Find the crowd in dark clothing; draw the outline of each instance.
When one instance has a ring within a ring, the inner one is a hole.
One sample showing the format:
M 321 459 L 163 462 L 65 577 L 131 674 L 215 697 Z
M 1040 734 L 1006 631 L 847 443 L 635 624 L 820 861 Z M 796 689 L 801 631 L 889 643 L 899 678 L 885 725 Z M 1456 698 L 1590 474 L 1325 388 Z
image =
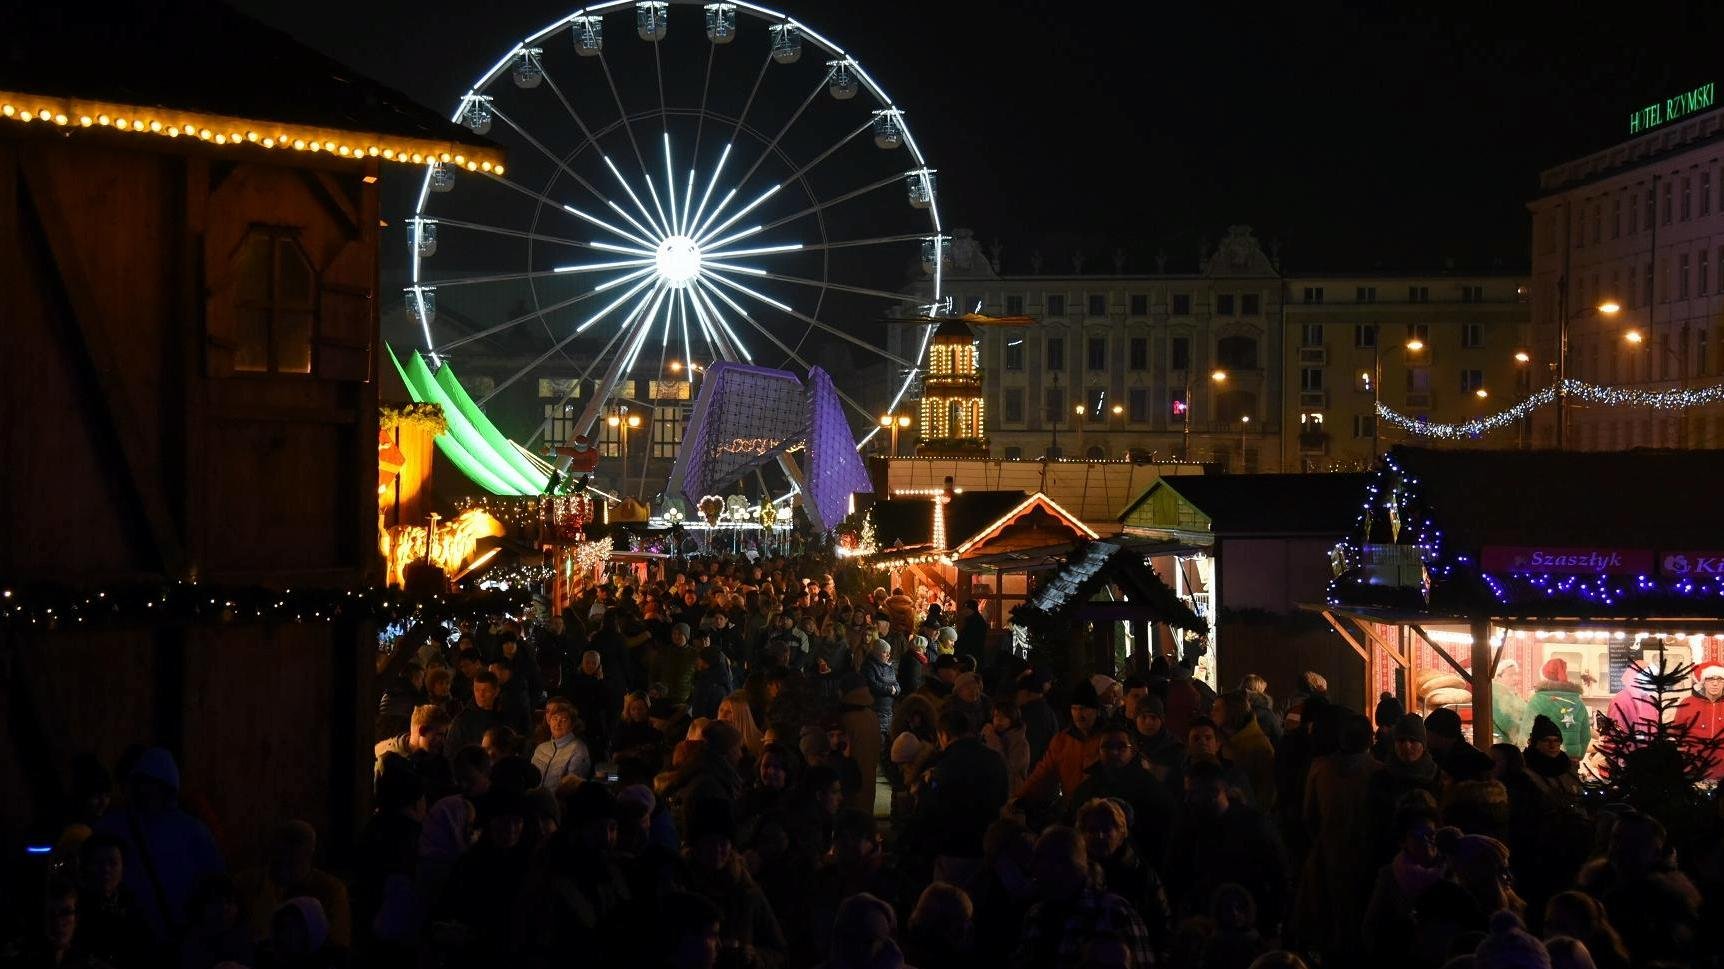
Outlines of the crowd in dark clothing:
M 261 868 L 232 875 L 167 750 L 136 749 L 116 768 L 122 789 L 110 797 L 100 766 L 88 766 L 86 817 L 69 819 L 64 860 L 46 893 L 41 922 L 8 950 L 6 966 L 389 967 L 636 965 L 655 967 L 1175 967 L 1241 969 L 1314 966 L 1651 968 L 1716 962 L 1700 888 L 1724 877 L 1724 854 L 1679 867 L 1659 822 L 1642 814 L 1585 812 L 1560 729 L 1541 716 L 1527 748 L 1475 749 L 1452 710 L 1410 715 L 1387 696 L 1370 718 L 1329 701 L 1322 677 L 1307 672 L 1279 704 L 1257 676 L 1218 696 L 1186 663 L 1159 656 L 1137 675 L 1045 669 L 1004 648 L 977 604 L 915 599 L 885 587 L 851 599 L 812 560 L 693 559 L 644 584 L 613 578 L 556 615 L 500 616 L 408 632 L 389 652 L 378 710 L 374 805 L 341 878 L 319 868 L 316 832 L 284 819 Z

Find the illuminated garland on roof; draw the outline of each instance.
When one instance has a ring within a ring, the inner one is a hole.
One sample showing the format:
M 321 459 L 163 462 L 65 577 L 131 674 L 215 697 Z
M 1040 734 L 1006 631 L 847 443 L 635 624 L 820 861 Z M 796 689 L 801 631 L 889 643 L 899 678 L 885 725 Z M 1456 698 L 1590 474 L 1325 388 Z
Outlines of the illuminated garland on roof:
M 1558 389 L 1553 386 L 1538 390 L 1511 407 L 1488 416 L 1460 423 L 1436 424 L 1402 414 L 1379 402 L 1376 410 L 1380 418 L 1399 429 L 1411 434 L 1445 440 L 1465 440 L 1515 425 L 1533 411 L 1555 402 Z M 1724 403 L 1724 384 L 1693 390 L 1647 391 L 1597 385 L 1571 379 L 1562 382 L 1566 397 L 1586 403 L 1607 406 L 1675 410 Z
M 416 165 L 438 163 L 500 175 L 505 172 L 500 151 L 438 140 L 299 125 L 207 113 L 76 98 L 46 96 L 0 90 L 0 116 L 24 123 L 36 123 L 63 128 L 102 128 L 174 139 L 182 137 L 220 145 L 246 145 L 261 149 L 294 150 L 363 160 L 373 158 Z

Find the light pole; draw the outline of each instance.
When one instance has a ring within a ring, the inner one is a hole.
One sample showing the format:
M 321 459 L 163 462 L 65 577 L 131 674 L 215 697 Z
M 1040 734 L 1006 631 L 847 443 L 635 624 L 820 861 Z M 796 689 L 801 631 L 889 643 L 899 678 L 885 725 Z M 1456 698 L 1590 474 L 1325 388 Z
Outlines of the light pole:
M 1684 393 L 1689 389 L 1688 370 L 1685 356 L 1665 343 L 1658 345 L 1660 349 L 1675 362 L 1678 373 L 1678 385 Z M 1629 329 L 1624 334 L 1624 341 L 1641 349 L 1647 353 L 1647 369 L 1649 381 L 1651 377 L 1651 359 L 1650 352 L 1653 345 L 1638 329 Z M 1677 446 L 1684 449 L 1687 445 L 1687 407 L 1685 403 L 1679 410 L 1677 433 Z M 1684 333 L 1683 346 L 1685 351 L 1687 346 L 1686 333 Z
M 1080 402 L 1074 406 L 1074 414 L 1075 430 L 1077 441 L 1077 457 L 1081 460 L 1087 460 L 1087 453 L 1084 448 L 1083 439 L 1084 430 L 1083 426 L 1086 407 Z
M 912 419 L 907 415 L 899 415 L 885 414 L 880 419 L 880 427 L 888 430 L 890 434 L 890 452 L 892 456 L 897 456 L 899 447 L 898 436 L 901 429 L 906 429 L 912 424 Z
M 1530 353 L 1524 349 L 1517 351 L 1514 355 L 1514 360 L 1518 369 L 1517 376 L 1517 383 L 1522 401 L 1531 391 Z M 1521 431 L 1523 440 L 1522 447 L 1531 448 L 1530 411 L 1522 419 L 1522 426 Z
M 620 439 L 621 479 L 619 491 L 627 493 L 628 431 L 640 427 L 641 421 L 638 414 L 629 413 L 625 406 L 619 414 L 613 414 L 607 418 L 607 424 L 618 431 Z
M 1246 464 L 1245 454 L 1246 448 L 1246 436 L 1249 425 L 1251 419 L 1249 414 L 1243 414 L 1240 420 L 1240 471 L 1244 472 Z
M 1192 429 L 1192 415 L 1194 404 L 1192 397 L 1192 370 L 1188 367 L 1185 372 L 1184 413 L 1182 460 L 1190 461 L 1190 444 Z M 1210 380 L 1217 385 L 1224 384 L 1228 378 L 1226 370 L 1216 369 L 1210 373 Z

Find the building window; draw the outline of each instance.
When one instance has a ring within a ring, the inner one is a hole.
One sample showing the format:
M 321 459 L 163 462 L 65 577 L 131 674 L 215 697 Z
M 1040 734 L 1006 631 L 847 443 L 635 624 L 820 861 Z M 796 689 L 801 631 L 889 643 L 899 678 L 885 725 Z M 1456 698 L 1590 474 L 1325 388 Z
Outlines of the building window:
M 1087 314 L 1090 316 L 1105 316 L 1107 311 L 1105 294 L 1089 294 L 1087 298 Z
M 1353 416 L 1352 422 L 1354 439 L 1366 439 L 1375 437 L 1375 415 L 1359 414 Z
M 312 335 L 318 288 L 315 273 L 291 230 L 258 230 L 254 230 L 242 245 L 234 263 L 235 333 L 234 369 L 239 372 L 310 373 L 312 369 Z
M 1600 234 L 1602 210 L 1602 202 L 1598 202 L 1593 205 L 1591 212 L 1591 231 L 1590 242 L 1595 245 L 1599 243 L 1600 239 Z
M 1150 392 L 1148 388 L 1136 387 L 1128 389 L 1128 419 L 1136 424 L 1149 421 L 1149 410 Z
M 1411 367 L 1406 372 L 1406 390 L 1411 394 L 1430 394 L 1430 371 L 1428 367 Z
M 1325 371 L 1321 368 L 1308 367 L 1300 370 L 1300 386 L 1302 392 L 1321 392 L 1324 388 L 1324 375 Z
M 1045 298 L 1047 315 L 1052 316 L 1063 316 L 1066 311 L 1066 297 L 1062 294 L 1047 294 Z
M 1147 337 L 1132 337 L 1129 342 L 1129 350 L 1128 359 L 1129 369 L 1136 371 L 1146 371 L 1148 367 L 1148 348 L 1149 342 Z
M 1004 301 L 1005 315 L 1010 316 L 1019 316 L 1024 314 L 1024 297 L 1020 294 L 1007 294 Z
M 1687 221 L 1691 218 L 1692 206 L 1692 179 L 1688 177 L 1683 177 L 1681 184 L 1680 217 L 1681 221 Z
M 1652 262 L 1648 260 L 1644 266 L 1644 282 L 1642 290 L 1642 304 L 1650 306 L 1653 300 L 1653 289 L 1654 279 Z
M 674 405 L 655 406 L 652 431 L 652 457 L 660 459 L 674 459 L 677 455 L 684 437 L 684 412 L 682 407 Z
M 1417 303 L 1429 302 L 1429 291 L 1427 286 L 1408 286 L 1408 302 Z
M 1644 197 L 1644 210 L 1642 223 L 1648 230 L 1654 225 L 1654 211 L 1655 199 L 1654 190 L 1649 187 L 1646 191 Z
M 1066 408 L 1064 391 L 1060 388 L 1047 388 L 1044 392 L 1044 423 L 1053 426 L 1058 426 L 1064 420 Z
M 1464 348 L 1473 349 L 1482 348 L 1484 344 L 1482 324 L 1477 323 L 1467 323 L 1462 325 L 1462 344 Z
M 1020 336 L 1014 339 L 1009 338 L 1004 349 L 1004 368 L 1008 371 L 1024 371 L 1024 338 Z
M 1703 217 L 1709 214 L 1711 209 L 1711 171 L 1707 170 L 1700 173 L 1699 178 L 1699 215 Z
M 674 380 L 670 381 L 650 380 L 648 384 L 649 391 L 647 399 L 654 402 L 665 401 L 686 401 L 692 399 L 691 384 L 688 380 Z
M 1215 301 L 1215 311 L 1217 315 L 1226 316 L 1235 316 L 1235 302 L 1233 294 L 1216 294 Z
M 1356 288 L 1356 302 L 1363 303 L 1374 303 L 1376 300 L 1376 287 L 1372 286 L 1361 286 Z
M 1309 304 L 1319 304 L 1323 302 L 1324 291 L 1323 287 L 1305 287 L 1303 293 L 1303 302 Z
M 1323 324 L 1309 323 L 1300 325 L 1300 347 L 1319 347 L 1323 345 Z
M 1050 371 L 1061 371 L 1065 370 L 1064 353 L 1064 342 L 1063 337 L 1048 337 L 1046 341 L 1046 369 Z
M 1355 324 L 1354 329 L 1354 344 L 1355 348 L 1368 349 L 1376 347 L 1379 324 Z
M 1187 371 L 1191 365 L 1190 338 L 1182 336 L 1171 338 L 1170 345 L 1170 369 L 1177 371 Z
M 1100 336 L 1092 336 L 1087 339 L 1087 369 L 1091 371 L 1105 371 L 1107 367 L 1107 338 Z
M 1020 446 L 1009 446 L 1004 448 L 1004 458 L 1007 460 L 1021 460 L 1022 450 Z
M 1424 344 L 1428 348 L 1430 343 L 1429 324 L 1423 323 L 1407 324 L 1407 334 L 1408 342 L 1418 341 Z
M 1182 293 L 1171 295 L 1172 310 L 1171 311 L 1172 315 L 1181 316 L 1188 316 L 1191 312 L 1191 298 L 1190 294 Z
M 1005 388 L 1003 400 L 1003 417 L 1006 422 L 1015 424 L 1024 422 L 1024 411 L 1025 395 L 1024 388 Z
M 1677 298 L 1682 299 L 1688 298 L 1689 292 L 1690 270 L 1690 255 L 1686 253 L 1681 253 L 1678 258 L 1678 289 Z
M 1466 393 L 1471 393 L 1484 387 L 1484 378 L 1482 370 L 1474 369 L 1466 369 L 1461 371 L 1461 392 Z
M 1667 225 L 1672 223 L 1673 205 L 1673 192 L 1674 186 L 1669 182 L 1665 182 L 1663 186 L 1662 209 L 1662 224 Z
M 1483 291 L 1483 287 L 1478 285 L 1462 285 L 1462 302 L 1478 303 L 1484 301 Z
M 1147 316 L 1149 312 L 1149 294 L 1130 294 L 1129 301 L 1129 314 L 1135 316 Z
M 1703 296 L 1708 294 L 1709 288 L 1709 250 L 1702 248 L 1698 254 L 1698 265 L 1697 294 Z
M 1258 366 L 1257 339 L 1247 336 L 1231 336 L 1218 339 L 1216 347 L 1218 364 L 1226 369 L 1255 370 Z
M 1669 302 L 1671 297 L 1670 260 L 1668 256 L 1658 258 L 1658 296 L 1660 302 Z
M 1709 374 L 1708 335 L 1706 328 L 1702 325 L 1696 330 L 1696 376 L 1705 376 Z
M 1622 210 L 1621 197 L 1619 196 L 1613 198 L 1613 208 L 1611 238 L 1616 239 L 1620 238 L 1622 227 Z
M 1260 294 L 1253 293 L 1241 294 L 1241 314 L 1248 316 L 1256 316 L 1261 314 L 1261 299 Z

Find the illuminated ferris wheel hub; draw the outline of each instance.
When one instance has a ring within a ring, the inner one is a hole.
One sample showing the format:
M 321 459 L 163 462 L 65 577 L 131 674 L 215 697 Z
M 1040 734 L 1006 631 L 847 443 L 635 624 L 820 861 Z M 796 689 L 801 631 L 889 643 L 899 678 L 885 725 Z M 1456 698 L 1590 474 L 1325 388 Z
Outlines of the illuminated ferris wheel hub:
M 702 261 L 700 248 L 694 239 L 684 235 L 673 235 L 660 242 L 655 253 L 655 271 L 660 280 L 666 285 L 676 288 L 684 288 L 700 276 Z

